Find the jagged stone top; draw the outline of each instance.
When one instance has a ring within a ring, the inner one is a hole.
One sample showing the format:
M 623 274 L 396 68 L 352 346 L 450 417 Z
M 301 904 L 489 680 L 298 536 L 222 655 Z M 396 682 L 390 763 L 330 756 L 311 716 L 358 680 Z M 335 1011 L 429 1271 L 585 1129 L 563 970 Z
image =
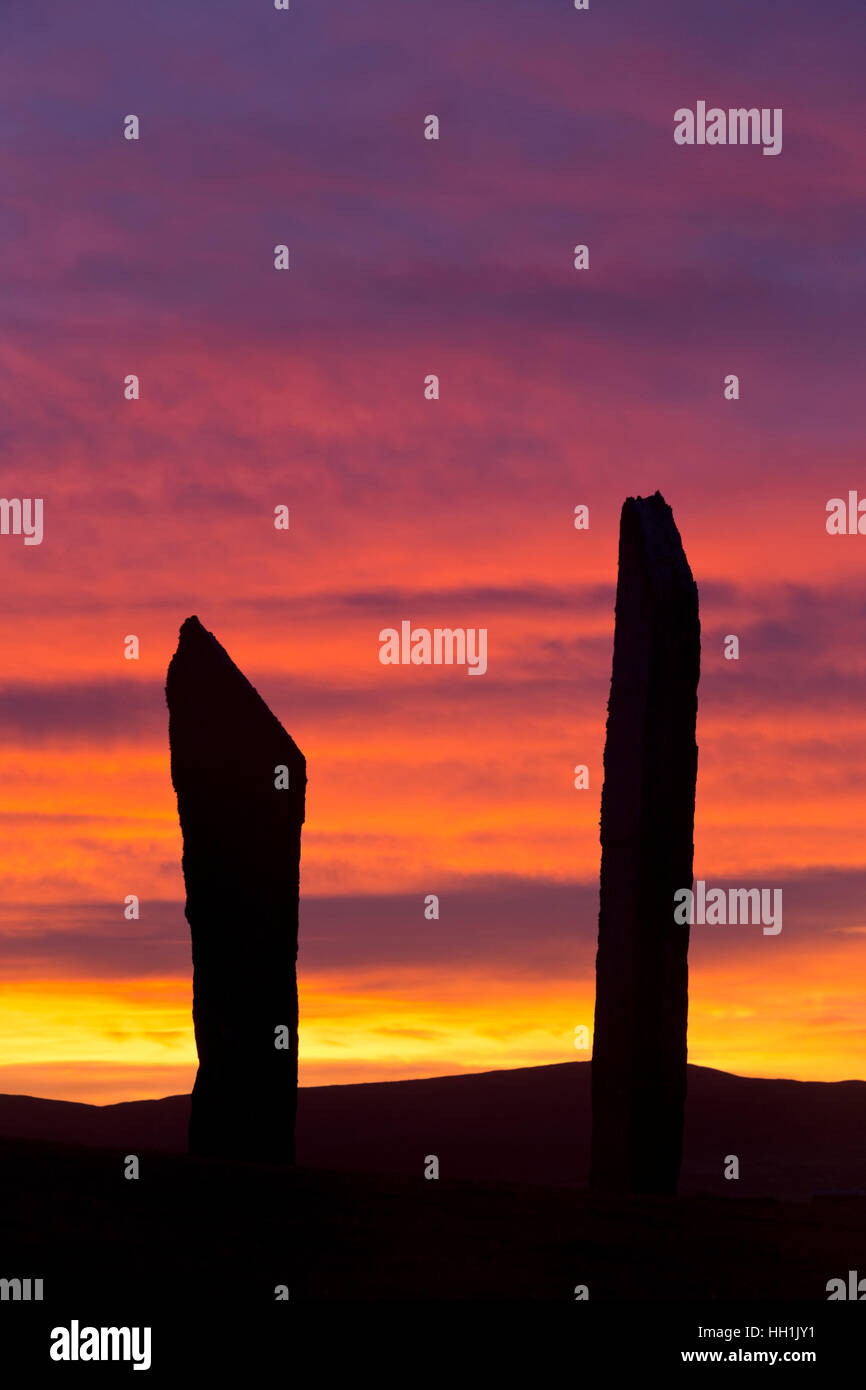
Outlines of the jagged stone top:
M 659 490 L 647 497 L 628 497 L 622 506 L 621 535 L 630 515 L 636 524 L 652 579 L 667 575 L 678 583 L 693 591 L 697 603 L 697 588 L 671 508 Z

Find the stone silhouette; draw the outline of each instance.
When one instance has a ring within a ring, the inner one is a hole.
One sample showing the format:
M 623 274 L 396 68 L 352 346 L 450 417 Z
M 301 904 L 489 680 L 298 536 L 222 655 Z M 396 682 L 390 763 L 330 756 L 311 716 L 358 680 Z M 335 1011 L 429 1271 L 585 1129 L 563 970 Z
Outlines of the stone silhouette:
M 694 817 L 697 766 L 696 723 L 700 652 L 698 594 L 670 508 L 657 491 L 651 498 L 627 498 L 621 513 L 613 666 L 608 713 L 601 812 L 602 853 L 592 1073 L 592 1135 L 590 1181 L 592 1187 L 646 1193 L 675 1193 L 680 1169 L 686 1085 L 689 927 L 674 923 L 674 892 L 692 886 Z
M 172 774 L 183 837 L 183 868 L 193 956 L 193 1015 L 199 1066 L 193 1091 L 189 1136 L 191 1153 L 285 1163 L 294 1162 L 298 1045 L 297 961 L 300 843 L 305 804 L 306 762 L 300 750 L 215 637 L 193 616 L 185 621 L 166 677 Z

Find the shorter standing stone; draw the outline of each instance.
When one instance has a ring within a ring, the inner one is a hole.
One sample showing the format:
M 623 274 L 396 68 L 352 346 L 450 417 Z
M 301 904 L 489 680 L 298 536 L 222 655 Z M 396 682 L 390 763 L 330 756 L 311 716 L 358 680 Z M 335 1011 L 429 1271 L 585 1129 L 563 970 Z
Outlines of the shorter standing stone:
M 302 753 L 214 636 L 193 616 L 185 621 L 167 675 L 171 769 L 183 835 L 183 864 L 193 956 L 193 1015 L 199 1065 L 192 1096 L 190 1152 L 215 1156 L 293 1163 L 297 1099 L 298 1013 L 296 970 L 298 935 L 300 839 L 305 807 L 306 763 Z M 288 789 L 278 789 L 277 767 L 288 768 Z M 288 1048 L 275 1047 L 279 1028 L 287 1029 Z

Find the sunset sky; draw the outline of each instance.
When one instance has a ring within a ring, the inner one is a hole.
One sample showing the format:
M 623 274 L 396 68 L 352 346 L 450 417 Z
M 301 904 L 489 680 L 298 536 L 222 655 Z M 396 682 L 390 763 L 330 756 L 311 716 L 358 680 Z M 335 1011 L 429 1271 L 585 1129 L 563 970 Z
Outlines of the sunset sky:
M 826 502 L 866 486 L 866 170 L 862 0 L 727 3 L 539 0 L 296 0 L 282 13 L 265 0 L 88 0 L 82 5 L 5 0 L 0 25 L 0 242 L 3 282 L 0 496 L 44 498 L 44 543 L 0 535 L 0 1091 L 103 1102 L 188 1091 L 196 1067 L 177 805 L 170 782 L 164 680 L 181 622 L 193 612 L 218 637 L 306 754 L 309 782 L 301 851 L 301 1084 L 427 1076 L 576 1059 L 574 1027 L 592 1024 L 603 738 L 610 673 L 619 512 L 625 496 L 661 491 L 673 509 L 700 592 L 702 632 L 695 874 L 718 886 L 783 888 L 784 929 L 694 927 L 691 947 L 689 1060 L 745 1075 L 866 1079 L 866 536 L 828 536 Z M 697 104 L 783 108 L 783 152 L 674 145 L 674 110 Z M 407 618 L 415 625 L 488 628 L 488 671 L 380 665 L 378 632 Z M 141 921 L 123 919 L 128 893 L 141 896 Z M 573 789 L 574 764 L 589 765 L 590 790 Z M 141 660 L 123 660 L 124 637 L 140 636 Z M 740 661 L 723 659 L 725 635 L 739 635 Z M 140 376 L 141 400 L 123 399 L 127 374 Z M 726 374 L 740 376 L 740 400 L 723 399 Z M 290 506 L 290 531 L 273 529 L 276 505 Z M 278 243 L 290 246 L 291 270 L 273 269 Z M 423 918 L 428 893 L 440 895 L 440 921 Z M 423 399 L 427 374 L 440 376 L 441 399 Z M 140 117 L 140 140 L 122 138 L 128 113 Z M 572 267 L 577 243 L 590 246 L 589 270 Z M 572 526 L 577 503 L 590 507 L 589 531 Z M 440 117 L 440 140 L 423 139 L 427 114 Z

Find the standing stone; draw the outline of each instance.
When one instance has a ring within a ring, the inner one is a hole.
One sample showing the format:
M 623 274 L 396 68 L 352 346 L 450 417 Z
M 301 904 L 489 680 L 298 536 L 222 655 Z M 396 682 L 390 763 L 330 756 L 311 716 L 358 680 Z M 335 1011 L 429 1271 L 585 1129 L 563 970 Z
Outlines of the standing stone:
M 183 865 L 193 957 L 193 1016 L 199 1066 L 193 1091 L 189 1137 L 191 1153 L 292 1164 L 297 1097 L 298 1011 L 296 972 L 298 937 L 300 839 L 305 807 L 306 763 L 299 749 L 214 636 L 193 616 L 184 622 L 167 677 L 171 770 L 183 836 Z M 277 767 L 288 768 L 288 789 L 278 789 Z M 289 1045 L 278 1049 L 278 1028 Z
M 680 1166 L 686 1086 L 689 928 L 674 923 L 675 891 L 692 886 L 697 747 L 695 740 L 700 653 L 698 594 L 670 508 L 657 491 L 651 498 L 627 498 L 621 514 L 613 664 L 606 737 L 601 815 L 601 882 L 592 1073 L 593 1124 L 590 1181 L 592 1187 L 646 1193 L 676 1193 Z

